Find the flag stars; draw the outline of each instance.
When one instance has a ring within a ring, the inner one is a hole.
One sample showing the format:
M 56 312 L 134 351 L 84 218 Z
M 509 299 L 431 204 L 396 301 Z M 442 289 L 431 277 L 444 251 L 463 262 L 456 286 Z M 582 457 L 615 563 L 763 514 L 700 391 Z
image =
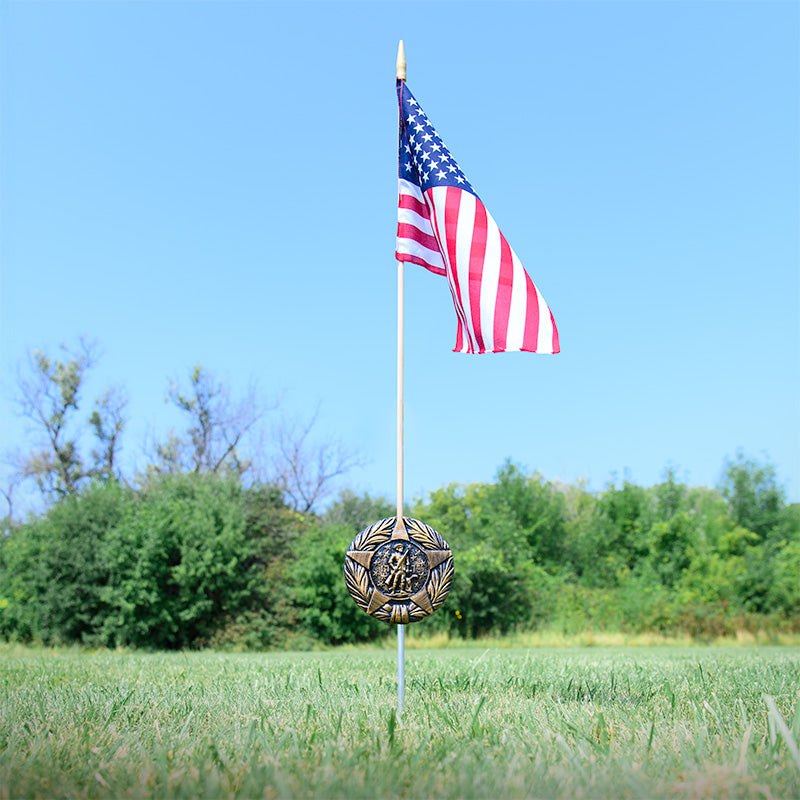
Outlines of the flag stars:
M 405 87 L 401 91 L 402 115 L 405 122 L 401 135 L 405 146 L 406 159 L 411 165 L 402 164 L 401 174 L 418 183 L 423 192 L 435 186 L 459 186 L 472 191 L 471 187 L 447 148 L 442 141 L 433 125 Z

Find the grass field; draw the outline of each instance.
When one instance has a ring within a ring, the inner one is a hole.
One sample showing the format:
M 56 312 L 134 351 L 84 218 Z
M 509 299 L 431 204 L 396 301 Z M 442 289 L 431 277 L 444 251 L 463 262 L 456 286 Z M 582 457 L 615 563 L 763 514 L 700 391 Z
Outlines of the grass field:
M 798 798 L 800 789 L 800 647 L 676 647 L 653 648 L 639 647 L 418 649 L 407 652 L 407 705 L 401 720 L 396 717 L 396 664 L 393 650 L 276 654 L 56 652 L 8 647 L 0 651 L 0 797 L 423 798 L 589 797 L 593 798 L 710 797 Z

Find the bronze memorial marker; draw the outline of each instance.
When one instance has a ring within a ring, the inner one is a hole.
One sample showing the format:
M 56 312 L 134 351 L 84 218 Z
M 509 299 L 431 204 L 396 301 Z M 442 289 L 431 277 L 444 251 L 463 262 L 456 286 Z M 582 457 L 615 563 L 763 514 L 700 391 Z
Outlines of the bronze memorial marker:
M 450 589 L 454 573 L 453 556 L 447 543 L 433 528 L 415 519 L 402 517 L 399 526 L 395 516 L 372 524 L 357 535 L 346 553 L 344 571 L 347 588 L 358 606 L 368 614 L 387 623 L 404 624 L 417 621 L 432 613 L 442 605 Z

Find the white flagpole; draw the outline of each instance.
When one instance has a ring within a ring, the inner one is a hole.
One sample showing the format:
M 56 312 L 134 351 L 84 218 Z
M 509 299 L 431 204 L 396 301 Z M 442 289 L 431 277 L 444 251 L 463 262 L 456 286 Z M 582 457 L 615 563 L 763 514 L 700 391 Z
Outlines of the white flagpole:
M 397 495 L 396 525 L 402 525 L 404 488 L 403 484 L 404 464 L 404 444 L 403 421 L 404 414 L 403 395 L 404 369 L 404 262 L 398 260 L 397 323 Z M 404 673 L 404 624 L 397 624 L 398 665 L 398 715 L 402 712 L 404 701 L 405 678 Z M 403 41 L 400 39 L 397 56 L 396 73 L 398 80 L 406 80 L 406 66 Z
M 404 464 L 404 444 L 403 421 L 404 414 L 403 395 L 404 365 L 404 262 L 398 260 L 397 343 L 397 494 L 396 525 L 402 525 L 404 488 L 403 484 Z M 404 697 L 404 624 L 397 624 L 398 668 L 398 715 L 402 712 Z

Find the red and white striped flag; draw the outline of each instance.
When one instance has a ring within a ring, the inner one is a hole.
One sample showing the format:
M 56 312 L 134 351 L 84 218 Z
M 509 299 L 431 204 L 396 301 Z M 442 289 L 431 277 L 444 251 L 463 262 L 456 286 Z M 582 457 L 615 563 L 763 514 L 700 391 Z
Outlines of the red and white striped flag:
M 496 224 L 450 154 L 403 80 L 397 81 L 400 116 L 398 226 L 396 252 L 397 260 L 418 264 L 448 279 L 458 319 L 455 352 L 472 353 L 518 351 L 560 353 L 558 333 L 551 311 Z

